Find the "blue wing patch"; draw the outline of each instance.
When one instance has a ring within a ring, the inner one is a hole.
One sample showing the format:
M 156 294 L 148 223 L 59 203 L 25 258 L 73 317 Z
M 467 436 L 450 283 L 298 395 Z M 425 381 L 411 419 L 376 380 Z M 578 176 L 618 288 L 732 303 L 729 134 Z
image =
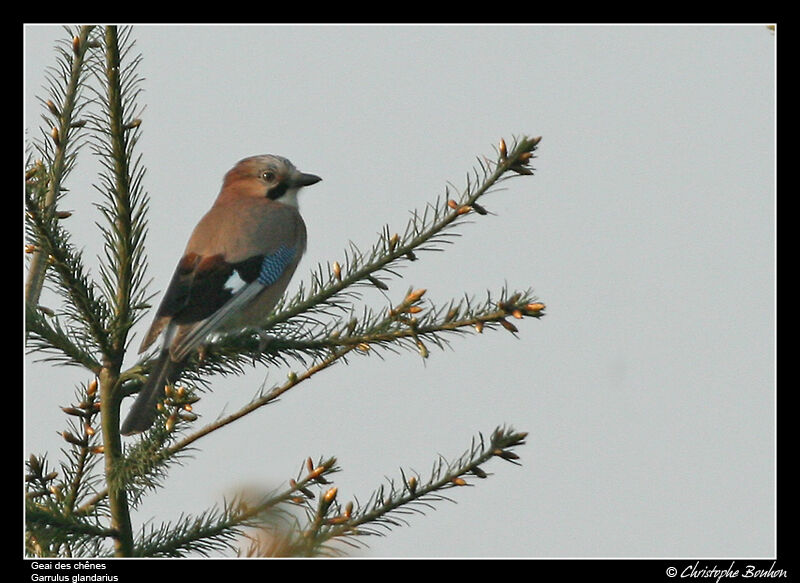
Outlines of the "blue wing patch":
M 280 277 L 288 266 L 293 262 L 295 255 L 295 249 L 282 244 L 274 253 L 265 256 L 262 260 L 258 276 L 258 282 L 265 286 L 269 286 L 275 283 Z

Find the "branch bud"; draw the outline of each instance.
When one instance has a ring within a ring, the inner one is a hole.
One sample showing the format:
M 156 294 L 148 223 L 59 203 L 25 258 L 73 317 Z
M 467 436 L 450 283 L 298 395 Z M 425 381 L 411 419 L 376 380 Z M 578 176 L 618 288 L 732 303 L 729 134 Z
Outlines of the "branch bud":
M 477 213 L 481 215 L 485 215 L 489 212 L 482 206 L 474 202 L 473 201 L 472 206 L 472 207 Z
M 328 505 L 332 503 L 335 500 L 338 490 L 336 487 L 332 487 L 327 490 L 323 496 L 323 501 Z
M 45 104 L 49 110 L 56 118 L 60 118 L 60 112 L 57 107 L 52 100 L 47 100 Z
M 172 413 L 167 420 L 165 424 L 165 427 L 168 432 L 171 432 L 174 428 L 177 421 L 178 417 L 176 413 Z
M 367 278 L 371 283 L 377 287 L 382 290 L 388 290 L 388 286 L 384 283 L 376 278 L 368 274 Z
M 501 319 L 500 322 L 503 327 L 507 330 L 513 333 L 517 333 L 518 331 L 517 327 L 513 324 L 504 319 Z
M 479 467 L 476 467 L 472 469 L 472 473 L 478 477 L 479 478 L 484 479 L 487 477 L 487 473 Z
M 423 344 L 421 340 L 417 340 L 417 342 L 416 343 L 420 354 L 422 358 L 427 359 L 429 355 L 429 352 L 425 345 Z
M 417 486 L 417 480 L 415 476 L 411 476 L 407 481 L 407 484 L 408 488 L 411 493 L 415 493 Z
M 406 303 L 411 304 L 417 301 L 426 293 L 427 289 L 419 289 L 409 293 L 406 297 L 405 300 Z

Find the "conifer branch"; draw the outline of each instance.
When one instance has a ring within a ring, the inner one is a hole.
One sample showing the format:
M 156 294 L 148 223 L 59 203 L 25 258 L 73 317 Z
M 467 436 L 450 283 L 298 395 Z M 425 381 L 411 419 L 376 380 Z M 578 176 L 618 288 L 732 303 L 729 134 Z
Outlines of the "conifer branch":
M 79 345 L 84 351 L 95 350 L 105 353 L 109 347 L 107 324 L 109 312 L 107 305 L 96 297 L 94 286 L 83 264 L 81 255 L 70 242 L 68 233 L 57 223 L 57 215 L 41 212 L 37 205 L 30 196 L 26 196 L 26 217 L 34 247 L 46 257 L 51 267 L 47 274 L 65 298 L 63 310 L 70 324 L 68 329 L 73 338 L 60 336 L 58 344 L 52 344 L 49 348 L 62 351 L 65 355 L 76 353 Z M 29 334 L 36 331 L 38 321 L 26 321 Z M 35 304 L 28 300 L 29 311 L 34 310 Z
M 128 43 L 129 29 L 122 30 L 121 35 L 116 26 L 107 26 L 104 32 L 104 67 L 98 67 L 99 84 L 106 92 L 98 90 L 96 94 L 103 114 L 92 117 L 92 123 L 99 138 L 94 141 L 94 149 L 105 169 L 101 176 L 101 184 L 97 187 L 105 201 L 96 206 L 106 219 L 107 225 L 100 225 L 105 241 L 106 262 L 101 268 L 106 298 L 112 309 L 108 328 L 110 349 L 104 355 L 103 366 L 98 375 L 101 397 L 101 415 L 106 478 L 108 482 L 108 498 L 112 527 L 116 533 L 115 552 L 118 556 L 131 556 L 133 543 L 128 496 L 125 483 L 119 479 L 122 451 L 119 429 L 119 406 L 121 401 L 120 372 L 129 330 L 136 320 L 136 311 L 142 302 L 142 286 L 146 201 L 146 195 L 140 190 L 143 171 L 133 159 L 139 124 L 136 119 L 126 122 L 125 117 L 136 113 L 135 101 L 140 80 L 135 71 L 139 58 L 125 59 L 133 43 Z
M 487 444 L 482 434 L 472 441 L 470 448 L 457 459 L 451 462 L 440 456 L 434 464 L 429 478 L 425 481 L 415 472 L 400 471 L 401 481 L 388 480 L 388 484 L 379 486 L 362 505 L 356 498 L 343 504 L 338 489 L 327 479 L 311 484 L 324 489 L 319 496 L 313 492 L 307 478 L 318 472 L 310 462 L 307 466 L 308 473 L 298 492 L 291 500 L 305 511 L 306 523 L 302 524 L 295 519 L 295 527 L 284 533 L 267 533 L 268 546 L 255 544 L 250 548 L 248 556 L 313 556 L 342 554 L 342 549 L 334 543 L 355 548 L 365 547 L 365 539 L 374 536 L 382 536 L 392 528 L 408 524 L 406 516 L 435 509 L 435 504 L 442 501 L 454 502 L 447 493 L 452 489 L 471 485 L 474 479 L 484 479 L 491 475 L 482 468 L 496 457 L 517 465 L 519 457 L 512 449 L 525 443 L 526 433 L 517 432 L 510 428 L 498 427 L 491 435 Z M 274 527 L 262 524 L 262 529 L 275 531 Z M 298 486 L 302 482 L 291 480 L 290 487 Z
M 35 309 L 26 303 L 25 319 L 28 336 L 26 345 L 29 353 L 39 352 L 46 354 L 40 360 L 85 367 L 97 375 L 101 366 L 96 360 L 91 347 L 86 345 L 81 339 L 81 331 L 72 326 L 65 328 L 61 325 L 60 319 L 53 313 L 42 307 Z
M 396 275 L 396 270 L 402 262 L 416 261 L 418 251 L 440 250 L 435 244 L 445 241 L 453 234 L 448 231 L 472 214 L 486 215 L 488 211 L 476 202 L 499 184 L 517 174 L 528 175 L 533 173 L 529 165 L 541 138 L 521 137 L 515 141 L 510 152 L 506 150 L 505 142 L 501 141 L 498 159 L 493 162 L 478 160 L 480 170 L 475 170 L 475 183 L 468 176 L 467 185 L 457 200 L 450 198 L 449 188 L 443 202 L 440 197 L 435 204 L 426 206 L 422 212 L 414 211 L 403 235 L 391 234 L 388 226 L 384 228 L 380 237 L 368 253 L 362 253 L 352 244 L 349 252 L 345 251 L 344 266 L 336 262 L 328 265 L 327 272 L 319 265 L 306 292 L 303 287 L 294 298 L 278 306 L 266 321 L 264 328 L 268 329 L 294 319 L 300 327 L 319 313 L 328 313 L 331 307 L 342 309 L 341 299 L 357 295 L 356 286 L 375 286 L 387 290 L 385 283 L 379 277 L 380 272 Z M 283 336 L 285 328 L 279 328 Z
M 46 163 L 46 189 L 43 196 L 37 197 L 37 213 L 44 213 L 47 221 L 56 214 L 56 204 L 62 193 L 64 181 L 72 168 L 81 144 L 80 134 L 83 122 L 77 118 L 86 103 L 81 94 L 87 75 L 87 51 L 91 45 L 89 38 L 94 26 L 82 26 L 72 40 L 70 49 L 59 44 L 57 67 L 49 72 L 50 98 L 43 102 L 49 112 L 43 117 L 51 128 L 48 136 L 35 145 Z M 48 265 L 48 254 L 40 250 L 34 250 L 29 267 L 25 293 L 26 301 L 34 305 L 38 303 Z
M 109 356 L 116 359 L 124 353 L 128 332 L 145 308 L 143 279 L 146 267 L 144 240 L 146 233 L 147 195 L 142 189 L 144 170 L 138 157 L 134 158 L 140 130 L 139 108 L 135 101 L 140 92 L 141 79 L 136 72 L 141 56 L 128 57 L 134 43 L 129 40 L 130 28 L 118 32 L 116 27 L 106 27 L 106 63 L 98 73 L 101 77 L 100 85 L 107 88 L 107 93 L 95 92 L 103 114 L 90 117 L 96 138 L 92 143 L 94 151 L 104 168 L 97 188 L 104 200 L 96 206 L 105 219 L 105 224 L 99 223 L 104 239 L 105 262 L 100 267 L 105 294 L 111 309 L 111 318 L 108 326 L 111 344 Z

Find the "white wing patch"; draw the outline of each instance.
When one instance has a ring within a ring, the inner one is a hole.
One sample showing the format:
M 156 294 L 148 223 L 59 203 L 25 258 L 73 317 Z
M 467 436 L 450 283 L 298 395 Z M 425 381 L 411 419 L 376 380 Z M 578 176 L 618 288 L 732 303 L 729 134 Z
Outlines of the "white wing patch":
M 230 290 L 233 295 L 237 293 L 244 288 L 247 284 L 239 275 L 237 270 L 234 269 L 231 275 L 226 281 L 223 287 L 227 290 Z

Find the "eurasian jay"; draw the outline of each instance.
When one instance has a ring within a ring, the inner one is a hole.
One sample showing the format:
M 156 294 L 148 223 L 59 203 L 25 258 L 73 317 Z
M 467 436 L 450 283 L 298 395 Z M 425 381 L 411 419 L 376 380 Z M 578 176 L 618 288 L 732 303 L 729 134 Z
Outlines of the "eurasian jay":
M 121 427 L 121 434 L 129 435 L 147 430 L 155 419 L 157 402 L 164 394 L 164 386 L 175 382 L 188 356 L 213 332 L 237 330 L 258 324 L 269 314 L 283 294 L 305 250 L 306 244 L 306 227 L 298 211 L 297 194 L 302 187 L 317 183 L 322 179 L 316 175 L 301 173 L 287 158 L 271 155 L 244 158 L 225 174 L 221 190 L 213 206 L 195 227 L 149 330 L 142 342 L 139 353 L 145 352 L 163 332 L 164 338 L 159 357 Z

